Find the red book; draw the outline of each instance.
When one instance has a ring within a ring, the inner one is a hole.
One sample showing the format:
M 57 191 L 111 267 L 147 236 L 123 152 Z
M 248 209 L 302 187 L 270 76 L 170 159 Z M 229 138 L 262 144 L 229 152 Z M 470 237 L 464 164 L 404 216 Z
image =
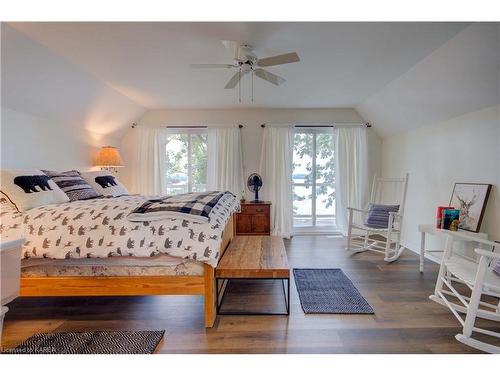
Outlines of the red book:
M 439 229 L 441 229 L 442 218 L 443 216 L 443 210 L 450 209 L 454 209 L 454 207 L 446 206 L 438 206 L 437 210 L 437 214 L 436 219 L 437 219 L 436 223 L 436 227 Z

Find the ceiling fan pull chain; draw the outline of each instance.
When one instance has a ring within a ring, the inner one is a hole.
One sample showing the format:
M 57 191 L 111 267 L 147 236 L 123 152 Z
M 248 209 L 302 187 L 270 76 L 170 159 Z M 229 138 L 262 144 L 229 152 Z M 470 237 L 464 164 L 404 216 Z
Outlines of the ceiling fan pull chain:
M 241 68 L 239 71 L 239 80 L 238 84 L 239 90 L 239 103 L 241 103 Z
M 254 72 L 252 68 L 251 86 L 251 101 L 253 104 L 254 98 Z

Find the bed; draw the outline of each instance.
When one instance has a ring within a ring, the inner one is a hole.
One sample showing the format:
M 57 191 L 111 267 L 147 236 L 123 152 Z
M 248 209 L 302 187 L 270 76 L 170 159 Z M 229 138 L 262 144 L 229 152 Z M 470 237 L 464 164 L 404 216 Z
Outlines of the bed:
M 210 213 L 209 222 L 205 223 L 174 217 L 157 221 L 131 222 L 126 218 L 129 212 L 146 201 L 147 197 L 135 196 L 96 199 L 36 207 L 23 213 L 16 213 L 2 204 L 0 232 L 17 231 L 26 237 L 23 253 L 20 296 L 118 296 L 145 295 L 204 295 L 205 327 L 212 327 L 216 317 L 215 284 L 215 266 L 234 236 L 232 213 L 239 211 L 239 204 L 234 196 L 226 193 Z

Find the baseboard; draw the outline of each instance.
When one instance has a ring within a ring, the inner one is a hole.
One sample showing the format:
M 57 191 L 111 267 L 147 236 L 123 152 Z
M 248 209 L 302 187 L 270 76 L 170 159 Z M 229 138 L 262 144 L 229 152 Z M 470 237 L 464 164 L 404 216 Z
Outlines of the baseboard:
M 306 231 L 302 232 L 298 231 L 300 232 L 294 232 L 292 233 L 292 237 L 297 236 L 319 236 L 338 237 L 343 237 L 343 236 L 340 232 L 320 231 L 312 231 L 308 232 Z
M 402 240 L 401 239 L 400 243 L 402 246 L 418 255 L 420 254 L 420 248 L 416 246 L 413 245 L 415 244 L 410 244 L 409 242 Z
M 415 245 L 403 240 L 401 240 L 400 244 L 407 249 L 411 251 L 417 255 L 419 258 L 420 256 L 420 246 L 415 246 Z M 424 254 L 425 259 L 427 259 L 435 263 L 439 264 L 440 262 L 441 261 L 437 258 L 429 254 Z

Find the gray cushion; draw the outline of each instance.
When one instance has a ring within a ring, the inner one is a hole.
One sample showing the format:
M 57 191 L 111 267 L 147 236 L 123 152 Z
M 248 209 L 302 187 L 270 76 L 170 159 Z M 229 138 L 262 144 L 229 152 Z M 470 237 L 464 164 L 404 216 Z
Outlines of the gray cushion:
M 399 205 L 390 205 L 374 204 L 370 204 L 369 207 L 367 216 L 364 223 L 366 226 L 377 229 L 381 229 L 388 228 L 389 218 L 389 212 L 399 212 Z
M 494 272 L 498 275 L 500 276 L 500 260 L 498 260 L 493 268 L 493 272 Z

